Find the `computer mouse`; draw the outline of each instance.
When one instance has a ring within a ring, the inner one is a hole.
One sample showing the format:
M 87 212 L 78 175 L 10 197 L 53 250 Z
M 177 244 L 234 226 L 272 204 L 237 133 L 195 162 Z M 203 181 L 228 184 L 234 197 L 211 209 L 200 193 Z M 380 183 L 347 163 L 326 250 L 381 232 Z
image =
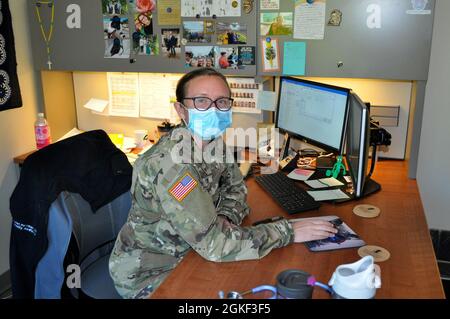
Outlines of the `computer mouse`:
M 328 238 L 331 242 L 337 242 L 338 240 L 338 238 L 336 234 Z

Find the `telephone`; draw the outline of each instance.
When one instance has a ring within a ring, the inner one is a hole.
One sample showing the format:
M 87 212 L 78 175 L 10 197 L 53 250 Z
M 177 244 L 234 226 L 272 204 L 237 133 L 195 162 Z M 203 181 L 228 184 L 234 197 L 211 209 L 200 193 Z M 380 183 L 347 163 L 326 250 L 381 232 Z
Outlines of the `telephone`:
M 279 166 L 282 171 L 292 171 L 292 170 L 297 168 L 297 162 L 300 156 L 298 153 L 294 153 L 287 156 L 279 162 Z

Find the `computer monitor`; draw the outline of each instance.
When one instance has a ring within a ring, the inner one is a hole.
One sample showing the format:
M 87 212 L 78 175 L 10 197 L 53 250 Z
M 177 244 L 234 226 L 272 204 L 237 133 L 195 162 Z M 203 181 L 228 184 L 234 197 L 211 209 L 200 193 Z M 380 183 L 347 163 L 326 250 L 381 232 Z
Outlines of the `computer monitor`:
M 364 196 L 364 187 L 366 182 L 368 159 L 370 143 L 370 117 L 367 105 L 359 98 L 357 94 L 351 91 L 349 98 L 349 110 L 346 139 L 346 159 L 353 181 L 354 195 L 357 198 Z
M 328 151 L 342 153 L 348 109 L 348 98 L 350 90 L 348 89 L 291 77 L 280 77 L 280 84 L 278 102 L 278 107 L 276 115 L 276 126 L 283 132 L 287 133 L 293 137 L 299 139 Z

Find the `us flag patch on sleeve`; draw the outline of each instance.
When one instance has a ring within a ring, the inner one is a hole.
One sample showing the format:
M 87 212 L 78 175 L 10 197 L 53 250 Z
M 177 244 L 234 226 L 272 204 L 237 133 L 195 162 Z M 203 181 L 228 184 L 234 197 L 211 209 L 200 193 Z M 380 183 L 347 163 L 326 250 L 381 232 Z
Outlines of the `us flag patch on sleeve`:
M 195 188 L 198 184 L 196 180 L 188 173 L 186 173 L 181 179 L 170 188 L 169 193 L 179 202 L 183 201 L 187 195 L 189 195 L 190 192 L 195 189 Z

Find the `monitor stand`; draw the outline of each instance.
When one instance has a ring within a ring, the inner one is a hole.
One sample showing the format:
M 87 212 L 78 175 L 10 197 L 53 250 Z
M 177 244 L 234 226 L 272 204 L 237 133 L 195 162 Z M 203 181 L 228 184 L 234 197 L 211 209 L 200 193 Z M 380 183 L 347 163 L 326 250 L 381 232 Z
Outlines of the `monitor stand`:
M 363 191 L 363 196 L 361 197 L 365 197 L 381 190 L 381 185 L 372 179 L 370 178 L 368 178 L 365 183 Z

